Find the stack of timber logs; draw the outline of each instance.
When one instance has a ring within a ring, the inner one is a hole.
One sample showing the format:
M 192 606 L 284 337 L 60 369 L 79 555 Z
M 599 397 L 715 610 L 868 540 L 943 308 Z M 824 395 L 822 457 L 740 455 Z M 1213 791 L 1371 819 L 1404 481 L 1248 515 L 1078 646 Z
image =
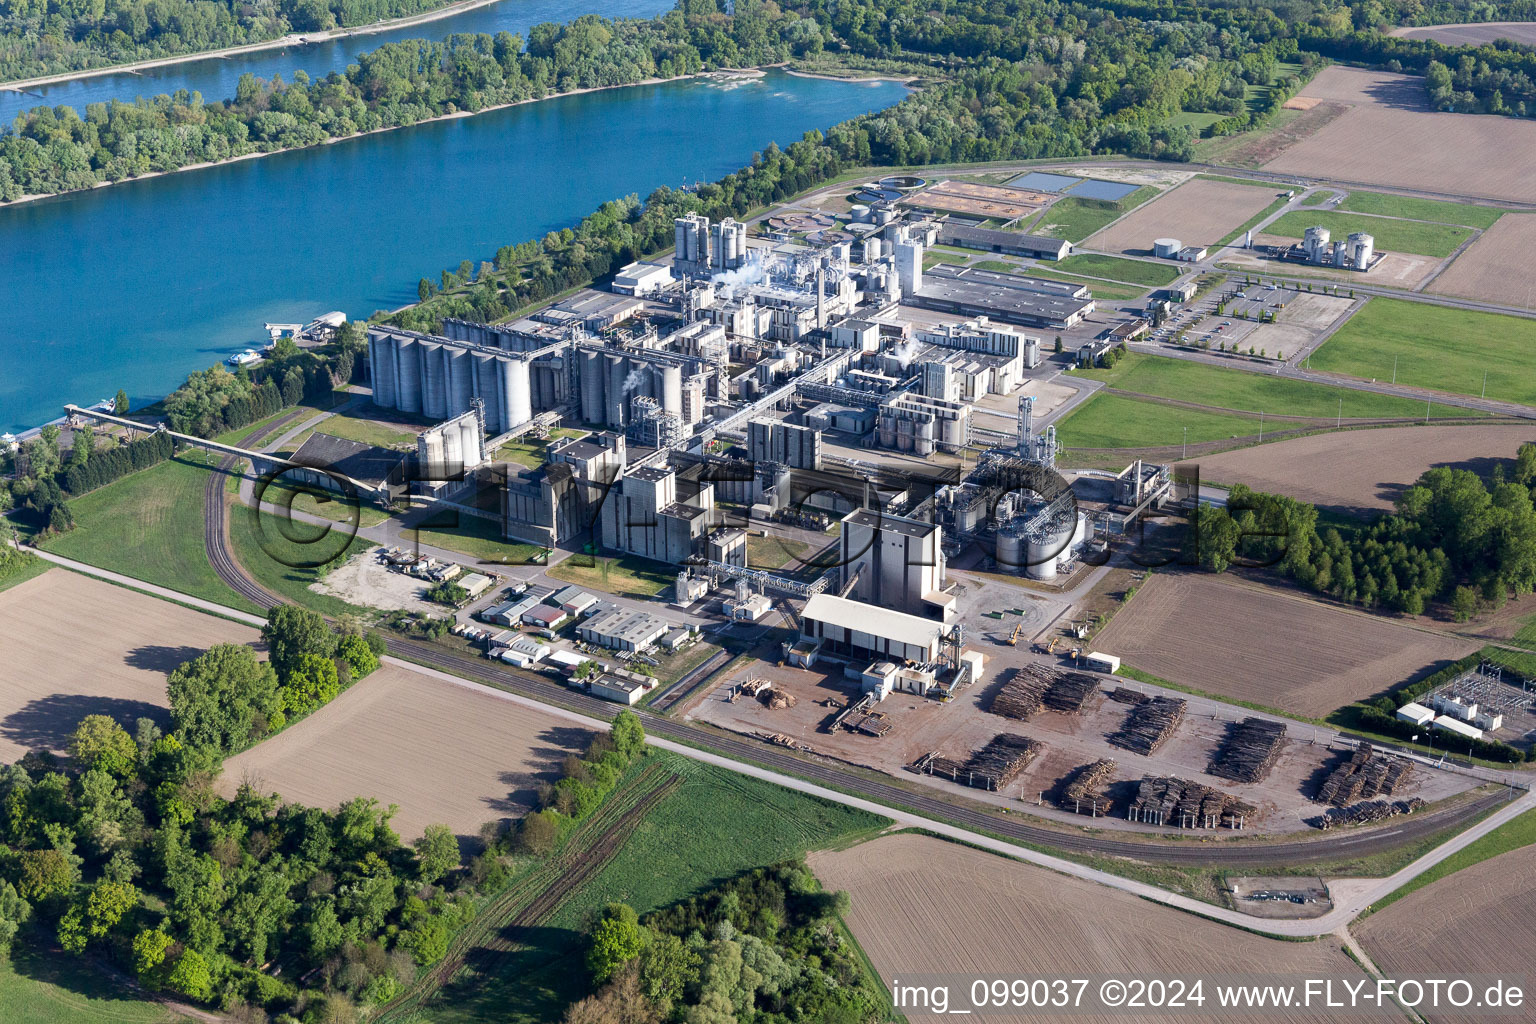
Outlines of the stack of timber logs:
M 1251 717 L 1230 726 L 1227 737 L 1209 766 L 1210 774 L 1244 783 L 1255 783 L 1265 778 L 1278 758 L 1283 747 L 1286 731 L 1283 723 Z
M 1165 696 L 1156 696 L 1135 704 L 1128 713 L 1121 729 L 1109 737 L 1110 743 L 1143 755 L 1149 755 L 1155 751 L 1170 737 L 1181 722 L 1187 706 L 1186 701 Z
M 1088 673 L 1070 672 L 1061 675 L 1049 686 L 1044 695 L 1044 704 L 1050 710 L 1073 715 L 1080 714 L 1089 698 L 1096 692 L 1098 681 L 1096 677 Z
M 1013 669 L 1009 678 L 994 695 L 988 708 L 989 713 L 1017 720 L 1026 720 L 1043 708 L 1045 693 L 1058 674 L 1039 665 L 1028 665 L 1021 668 Z
M 984 747 L 972 753 L 966 761 L 962 762 L 936 754 L 928 755 L 914 765 L 914 769 L 932 775 L 941 775 L 962 784 L 991 791 L 1000 790 L 1016 779 L 1040 753 L 1043 748 L 1037 741 L 1020 735 L 1004 733 L 996 736 Z
M 1063 809 L 1099 816 L 1108 812 L 1111 802 L 1103 791 L 1111 780 L 1116 769 L 1116 763 L 1109 759 L 1103 759 L 1077 768 L 1061 788 L 1058 804 Z
M 1391 795 L 1413 773 L 1412 761 L 1393 755 L 1376 753 L 1369 742 L 1361 742 L 1350 757 L 1337 765 L 1320 786 L 1316 801 L 1342 806 L 1357 800 Z
M 1128 810 L 1128 819 L 1155 825 L 1187 828 L 1244 827 L 1247 817 L 1255 812 L 1255 808 L 1230 795 L 1198 783 L 1173 777 L 1148 777 L 1141 780 Z
M 1323 815 L 1310 819 L 1309 823 L 1322 830 L 1345 826 L 1354 826 L 1368 824 L 1404 814 L 1412 813 L 1426 804 L 1422 799 L 1415 797 L 1404 800 L 1393 801 L 1381 800 L 1363 802 L 1342 808 L 1329 808 Z

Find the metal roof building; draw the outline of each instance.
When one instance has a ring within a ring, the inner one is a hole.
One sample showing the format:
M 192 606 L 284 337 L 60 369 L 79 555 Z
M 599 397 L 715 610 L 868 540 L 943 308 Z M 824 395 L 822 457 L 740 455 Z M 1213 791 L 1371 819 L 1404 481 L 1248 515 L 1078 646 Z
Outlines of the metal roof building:
M 673 624 L 648 612 L 620 608 L 592 616 L 583 622 L 578 628 L 578 634 L 588 642 L 622 650 L 639 650 L 649 646 L 673 628 Z
M 924 663 L 937 660 L 943 625 L 937 621 L 825 593 L 812 595 L 801 614 L 802 637 L 824 643 L 835 652 L 873 660 L 883 658 Z
M 947 221 L 940 229 L 938 241 L 942 244 L 1042 259 L 1061 260 L 1071 253 L 1071 243 L 1065 240 L 1010 231 L 973 227 Z

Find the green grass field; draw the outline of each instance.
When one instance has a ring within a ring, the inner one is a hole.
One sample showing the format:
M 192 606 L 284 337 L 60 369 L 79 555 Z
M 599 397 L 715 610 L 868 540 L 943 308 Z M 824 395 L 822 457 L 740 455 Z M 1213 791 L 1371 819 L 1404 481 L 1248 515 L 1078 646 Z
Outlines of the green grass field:
M 445 509 L 442 516 L 425 519 L 426 524 L 415 532 L 420 544 L 438 547 L 467 556 L 476 561 L 494 565 L 518 565 L 541 564 L 544 549 L 530 544 L 505 540 L 502 536 L 499 524 L 490 520 Z
M 1373 298 L 1309 358 L 1311 368 L 1390 382 L 1396 362 L 1396 381 L 1401 384 L 1473 396 L 1482 395 L 1486 372 L 1486 398 L 1536 405 L 1536 320 L 1479 312 L 1396 299 Z
M 754 568 L 778 569 L 793 561 L 804 558 L 810 545 L 805 542 L 776 536 L 762 536 L 748 535 L 747 546 L 748 565 Z
M 42 559 L 29 556 L 0 568 L 0 593 L 42 574 L 51 568 L 50 564 Z
M 1153 186 L 1142 186 L 1126 197 L 1115 202 L 1079 199 L 1069 196 L 1059 200 L 1046 209 L 1026 230 L 1076 243 L 1080 242 L 1131 210 L 1160 194 L 1160 190 Z
M 1145 294 L 1148 289 L 1132 285 L 1116 284 L 1105 281 L 1078 277 L 1043 269 L 1039 265 L 1026 268 L 1022 273 L 1032 277 L 1086 286 L 1090 289 L 1095 298 L 1112 301 L 1124 301 L 1139 297 Z
M 547 573 L 550 577 L 579 585 L 584 588 L 629 597 L 646 598 L 655 596 L 676 583 L 677 568 L 647 559 L 630 556 L 608 557 L 577 554 L 549 569 Z
M 347 556 L 370 547 L 370 542 L 340 530 L 287 520 L 240 505 L 231 509 L 229 522 L 230 544 L 236 558 L 249 574 L 266 589 L 292 602 L 331 616 L 349 613 L 367 616 L 369 612 L 346 602 L 308 589 L 317 580 L 317 571 L 311 565 Z
M 77 523 L 76 529 L 47 541 L 43 546 L 51 552 L 199 598 L 246 611 L 259 610 L 220 580 L 205 556 L 204 491 L 210 471 L 202 453 L 190 452 L 125 478 L 69 502 Z
M 1060 443 L 1066 448 L 1137 448 L 1178 444 L 1186 439 L 1184 428 L 1188 428 L 1187 440 L 1191 443 L 1222 440 L 1256 434 L 1259 428 L 1259 416 L 1216 413 L 1166 405 L 1148 400 L 1101 394 L 1075 410 L 1056 426 Z
M 526 435 L 504 445 L 495 453 L 494 457 L 521 464 L 530 468 L 538 468 L 547 461 L 546 450 L 551 441 L 567 437 L 578 437 L 586 435 L 587 431 L 576 429 L 556 428 L 551 430 L 548 440 L 540 440 Z
M 1128 284 L 1137 284 L 1149 287 L 1168 285 L 1184 273 L 1181 269 L 1151 262 L 1090 253 L 1081 253 L 1069 257 L 1058 264 L 1062 272 L 1105 278 Z
M 415 445 L 417 433 L 402 430 L 385 423 L 363 417 L 358 409 L 332 416 L 318 424 L 315 431 L 379 447 L 392 447 L 400 445 Z M 368 411 L 379 412 L 383 411 L 370 406 L 364 406 Z
M 591 916 L 608 902 L 625 901 L 642 915 L 700 893 L 744 871 L 794 858 L 810 850 L 842 845 L 873 834 L 890 824 L 887 819 L 820 800 L 672 754 L 653 751 L 650 756 L 684 777 L 684 782 L 641 818 L 612 859 L 585 884 L 570 892 L 547 920 L 512 938 L 531 948 L 500 954 L 483 964 L 472 986 L 444 988 L 445 998 L 430 1006 L 433 1024 L 472 1024 L 491 1019 L 515 1024 L 537 1024 L 558 1019 L 564 1006 L 587 992 L 582 933 Z
M 1423 417 L 1425 407 L 1418 401 L 1233 369 L 1227 369 L 1199 362 L 1131 352 L 1112 369 L 1077 370 L 1078 375 L 1103 381 L 1113 387 L 1142 394 L 1245 412 L 1324 417 L 1339 416 L 1341 398 L 1343 418 Z M 1465 416 L 1467 411 L 1441 408 L 1437 416 Z
M 288 507 L 294 514 L 308 514 L 340 523 L 351 523 L 355 520 L 361 528 L 376 525 L 388 518 L 388 512 L 370 503 L 360 503 L 355 507 L 322 490 L 290 486 L 279 479 L 271 482 L 262 493 L 262 503 Z M 291 504 L 288 495 L 292 495 Z
M 1403 252 L 1436 257 L 1449 256 L 1473 234 L 1471 228 L 1456 225 L 1392 219 L 1327 210 L 1321 211 L 1306 211 L 1297 210 L 1286 214 L 1265 228 L 1265 233 L 1299 240 L 1308 227 L 1319 226 L 1327 228 L 1335 239 L 1342 239 L 1352 232 L 1361 231 L 1372 234 L 1379 250 Z
M 923 263 L 926 270 L 940 264 L 963 265 L 968 261 L 970 255 L 963 255 L 947 251 L 939 251 L 931 249 L 925 253 Z
M 1337 208 L 1346 211 L 1469 226 L 1486 229 L 1501 217 L 1505 211 L 1490 207 L 1479 206 L 1468 203 L 1455 203 L 1370 192 L 1351 192 Z
M 156 1003 L 135 996 L 131 991 L 89 968 L 76 958 L 61 954 L 37 954 L 26 951 L 27 937 L 22 937 L 12 955 L 12 963 L 0 962 L 0 1019 L 29 1024 L 165 1024 L 190 1020 Z

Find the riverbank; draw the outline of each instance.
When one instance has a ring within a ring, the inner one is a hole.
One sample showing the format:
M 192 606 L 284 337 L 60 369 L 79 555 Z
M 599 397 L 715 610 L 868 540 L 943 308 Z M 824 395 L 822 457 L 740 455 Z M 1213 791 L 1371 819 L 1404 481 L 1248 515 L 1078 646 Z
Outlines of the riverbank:
M 722 82 L 760 79 L 767 74 L 761 67 L 702 72 L 668 77 L 655 77 L 629 83 L 574 89 L 482 108 L 477 111 L 462 111 L 434 116 L 406 125 L 397 125 L 327 139 L 314 145 L 244 154 L 224 160 L 199 162 L 168 171 L 155 172 L 99 183 L 88 188 L 52 193 L 26 194 L 8 202 L 0 202 L 0 210 L 31 202 L 68 196 L 184 172 L 201 170 L 284 153 L 301 151 L 433 123 L 471 117 L 524 105 L 572 96 L 696 79 Z M 907 78 L 871 76 L 863 79 L 851 79 L 791 71 L 779 65 L 771 65 L 792 76 L 845 83 L 864 81 L 906 84 Z M 481 3 L 499 2 L 499 0 L 476 0 Z
M 870 82 L 890 82 L 913 88 L 911 83 L 922 77 L 918 75 L 888 75 L 852 73 L 848 75 L 838 75 L 797 70 L 786 65 L 773 65 L 789 75 L 803 78 L 847 83 Z
M 113 74 L 134 74 L 147 70 L 208 59 L 220 59 L 287 47 L 323 43 L 345 38 L 379 33 L 424 24 L 498 3 L 503 0 L 459 0 L 443 7 L 402 18 L 376 22 L 367 25 L 341 28 L 315 33 L 294 33 L 271 40 L 215 50 L 199 51 L 186 54 L 24 79 L 0 82 L 0 91 L 25 93 L 29 89 Z

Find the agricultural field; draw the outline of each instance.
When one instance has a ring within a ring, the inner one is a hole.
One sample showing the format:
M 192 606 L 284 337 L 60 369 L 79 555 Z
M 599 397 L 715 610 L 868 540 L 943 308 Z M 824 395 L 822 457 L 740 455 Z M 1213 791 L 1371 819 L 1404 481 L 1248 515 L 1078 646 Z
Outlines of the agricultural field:
M 937 975 L 1016 978 L 1113 976 L 1164 977 L 1260 972 L 1300 977 L 1340 977 L 1367 980 L 1332 935 L 1316 942 L 1284 942 L 1233 929 L 1082 880 L 941 839 L 909 833 L 889 836 L 853 848 L 811 855 L 810 864 L 826 888 L 848 891 L 852 903 L 847 922 L 880 976 L 887 979 Z M 1268 1022 L 1339 1020 L 1338 1011 L 1244 1012 L 1243 1019 Z M 921 1024 L 949 1019 L 944 1015 L 906 1009 L 906 1020 Z M 1154 1015 L 1137 1012 L 1137 1022 L 1188 1020 L 1187 1014 Z M 1108 1022 L 1127 1019 L 1120 1015 L 1082 1015 L 1072 1019 Z
M 1033 233 L 1064 239 L 1077 244 L 1123 215 L 1156 197 L 1160 190 L 1152 185 L 1144 185 L 1126 197 L 1116 201 L 1082 199 L 1068 196 L 1056 201 L 1027 229 Z
M 1468 203 L 1457 203 L 1377 192 L 1357 191 L 1349 193 L 1336 209 L 1343 211 L 1448 224 L 1464 225 L 1487 230 L 1507 212 L 1499 208 Z
M 76 529 L 46 541 L 42 547 L 53 553 L 230 607 L 253 612 L 258 610 L 219 579 L 206 558 L 205 539 L 204 492 L 211 469 L 201 453 L 188 452 L 138 473 L 134 473 L 69 502 L 77 523 Z
M 1310 368 L 1378 380 L 1393 380 L 1410 386 L 1474 396 L 1485 394 L 1490 399 L 1536 405 L 1536 320 L 1466 310 L 1396 299 L 1373 298 L 1310 357 Z
M 1345 418 L 1422 417 L 1424 405 L 1414 400 L 1221 367 L 1198 362 L 1132 352 L 1109 370 L 1098 369 L 1078 371 L 1076 375 L 1101 380 L 1111 387 L 1130 392 L 1223 409 L 1328 418 L 1337 416 L 1343 399 L 1342 414 Z
M 134 993 L 127 987 L 79 958 L 55 955 L 38 955 L 19 944 L 6 962 L 0 962 L 0 1007 L 4 1007 L 6 1019 L 31 1024 L 189 1024 L 193 1019 Z
M 10 763 L 34 748 L 61 752 L 79 720 L 90 714 L 108 714 L 132 732 L 137 718 L 148 717 L 167 724 L 166 674 L 217 643 L 254 643 L 259 639 L 255 629 L 61 569 L 54 569 L 0 593 L 0 621 L 7 626 L 0 634 L 0 665 L 5 665 L 5 685 L 0 688 L 0 763 Z
M 1493 973 L 1510 965 L 1510 952 L 1529 948 L 1536 939 L 1536 920 L 1528 911 L 1536 895 L 1536 847 L 1528 845 L 1464 869 L 1401 898 L 1354 927 L 1355 935 L 1378 966 L 1390 977 L 1452 977 Z M 1431 1013 L 1424 1016 L 1432 1022 L 1456 1019 Z
M 556 779 L 564 756 L 581 750 L 591 735 L 586 729 L 465 685 L 456 685 L 396 666 L 384 666 L 308 717 L 257 746 L 227 760 L 217 788 L 228 797 L 245 781 L 264 792 L 278 792 L 288 801 L 331 809 L 359 795 L 400 807 L 391 825 L 407 841 L 419 836 L 427 824 L 445 823 L 459 836 L 475 836 L 483 822 L 520 817 L 534 805 L 538 784 Z
M 1200 458 L 1201 479 L 1214 483 L 1243 483 L 1258 491 L 1284 494 L 1330 511 L 1369 512 L 1390 510 L 1397 496 L 1431 467 L 1445 465 L 1487 473 L 1494 459 L 1513 458 L 1521 444 L 1536 441 L 1536 426 L 1506 425 L 1473 425 L 1465 426 L 1419 426 L 1316 434 Z
M 1455 224 L 1407 220 L 1326 210 L 1319 211 L 1297 210 L 1288 213 L 1266 226 L 1264 234 L 1300 241 L 1306 229 L 1313 226 L 1327 227 L 1334 239 L 1343 239 L 1353 232 L 1366 232 L 1373 236 L 1378 249 L 1444 258 L 1450 255 L 1473 235 L 1473 229 Z
M 1503 39 L 1524 45 L 1536 45 L 1536 22 L 1484 22 L 1415 27 L 1402 27 L 1391 30 L 1390 35 L 1415 39 L 1428 39 L 1450 46 L 1477 46 Z
M 1322 167 L 1339 179 L 1372 182 L 1390 186 L 1500 199 L 1531 201 L 1528 153 L 1536 146 L 1536 125 L 1524 119 L 1439 112 L 1428 109 L 1423 78 L 1333 65 L 1321 71 L 1295 100 L 1316 102 L 1322 106 L 1343 105 L 1349 109 L 1287 147 L 1263 165 L 1265 170 L 1311 176 Z
M 1150 254 L 1154 238 L 1176 237 L 1187 245 L 1214 245 L 1229 232 L 1270 205 L 1275 196 L 1273 191 L 1197 177 L 1181 185 L 1083 242 L 1086 248 L 1140 255 Z
M 1179 444 L 1186 440 L 1191 443 L 1225 441 L 1256 435 L 1259 429 L 1259 416 L 1217 412 L 1110 394 L 1099 394 L 1067 415 L 1057 426 L 1060 443 L 1065 449 L 1086 448 L 1112 449 L 1156 447 Z
M 1168 285 L 1182 275 L 1182 269 L 1163 264 L 1090 253 L 1081 253 L 1070 256 L 1056 265 L 1064 272 L 1103 278 L 1130 284 L 1139 284 L 1147 287 Z
M 579 929 L 609 901 L 622 900 L 643 914 L 693 896 L 744 871 L 794 858 L 811 850 L 837 846 L 887 827 L 888 819 L 823 801 L 676 755 L 654 751 L 610 802 L 634 801 L 627 788 L 647 789 L 645 814 L 611 821 L 607 832 L 590 843 L 595 852 L 573 863 L 568 873 L 552 882 L 560 900 L 529 927 L 504 930 L 510 938 L 470 951 L 476 970 L 473 986 L 448 985 L 439 990 L 449 997 L 424 1003 L 436 1024 L 471 1024 L 490 1019 L 518 1024 L 538 1024 L 559 1019 L 565 1004 L 582 995 L 588 978 L 582 962 L 586 948 Z
M 1427 291 L 1514 306 L 1536 308 L 1536 294 L 1532 291 L 1529 274 L 1529 256 L 1536 248 L 1536 216 L 1512 214 L 1501 219 L 1427 286 Z
M 1319 719 L 1343 705 L 1365 698 L 1475 650 L 1479 644 L 1435 635 L 1387 619 L 1333 607 L 1305 598 L 1205 573 L 1156 573 L 1095 640 L 1097 648 L 1119 655 L 1127 665 L 1185 687 L 1270 708 L 1301 718 Z

